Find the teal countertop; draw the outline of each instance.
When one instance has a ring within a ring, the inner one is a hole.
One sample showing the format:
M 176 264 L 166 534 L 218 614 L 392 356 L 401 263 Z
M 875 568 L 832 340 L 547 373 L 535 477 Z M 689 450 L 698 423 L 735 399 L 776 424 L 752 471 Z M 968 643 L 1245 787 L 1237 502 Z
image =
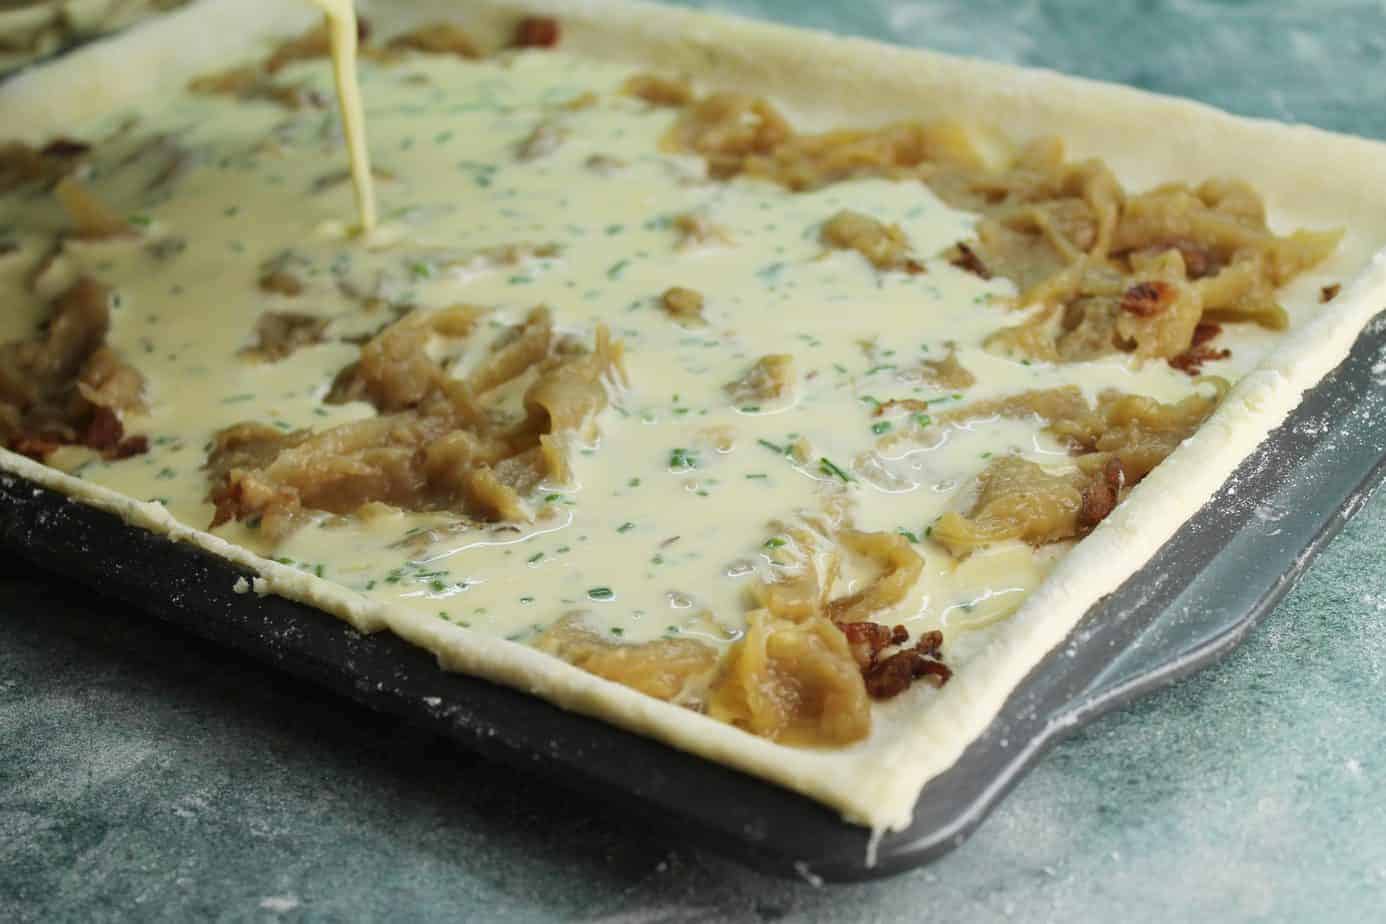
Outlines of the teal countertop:
M 878 883 L 823 888 L 767 878 L 612 820 L 611 813 L 527 776 L 478 761 L 427 735 L 206 645 L 23 576 L 0 577 L 0 920 L 416 920 L 661 922 L 666 921 L 961 921 L 1380 920 L 1386 897 L 1386 506 L 1385 495 L 1366 505 L 1288 597 L 1226 661 L 1078 732 L 1049 753 L 965 846 L 930 867 Z M 709 5 L 757 16 L 1114 80 L 1208 101 L 1235 111 L 1386 138 L 1386 9 L 1376 0 L 1327 0 L 1291 5 L 1222 0 L 901 2 L 809 3 L 742 0 Z

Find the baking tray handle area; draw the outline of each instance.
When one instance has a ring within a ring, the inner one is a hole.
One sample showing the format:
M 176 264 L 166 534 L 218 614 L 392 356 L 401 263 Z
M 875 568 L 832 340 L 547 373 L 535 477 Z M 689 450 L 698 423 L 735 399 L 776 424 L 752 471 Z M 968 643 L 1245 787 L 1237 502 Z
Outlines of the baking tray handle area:
M 1308 395 L 1289 419 L 1246 461 L 1212 501 L 1152 562 L 1172 585 L 1167 591 L 1157 586 L 1154 602 L 1163 613 L 1101 671 L 1057 719 L 1078 722 L 1088 712 L 1101 712 L 1188 673 L 1236 645 L 1294 585 L 1310 563 L 1373 494 L 1386 475 L 1386 323 L 1385 314 L 1373 321 L 1345 362 Z M 1135 608 L 1143 603 L 1139 598 L 1111 601 L 1109 608 Z
M 1014 692 L 995 721 L 953 767 L 926 786 L 910 829 L 882 840 L 874 874 L 887 874 L 926 862 L 959 845 L 1022 776 L 1056 741 L 1106 712 L 1191 673 L 1228 653 L 1270 611 L 1386 477 L 1386 315 L 1378 315 L 1357 339 L 1347 359 L 1310 391 L 1280 427 L 1273 431 L 1215 494 L 1136 575 L 1093 607 L 1061 647 L 1049 654 Z M 848 871 L 839 868 L 814 871 L 829 879 Z

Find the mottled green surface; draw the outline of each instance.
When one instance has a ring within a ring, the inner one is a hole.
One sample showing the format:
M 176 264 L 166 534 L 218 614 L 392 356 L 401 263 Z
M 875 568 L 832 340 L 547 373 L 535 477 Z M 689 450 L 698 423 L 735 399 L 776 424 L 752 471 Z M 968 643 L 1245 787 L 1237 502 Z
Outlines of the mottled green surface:
M 1041 763 L 967 845 L 932 867 L 881 883 L 824 889 L 762 878 L 714 858 L 642 836 L 535 780 L 473 761 L 434 739 L 142 621 L 81 605 L 40 584 L 0 580 L 0 920 L 407 919 L 667 921 L 858 920 L 1380 920 L 1386 893 L 1386 507 L 1385 495 L 1365 508 L 1289 597 L 1228 661 L 1076 734 Z M 1378 2 L 1327 0 L 1292 11 L 1246 2 L 1034 3 L 747 2 L 734 7 L 753 14 L 1081 73 L 1200 98 L 1240 112 L 1294 119 L 1383 138 L 1386 120 L 1378 92 L 1385 74 L 1386 14 Z

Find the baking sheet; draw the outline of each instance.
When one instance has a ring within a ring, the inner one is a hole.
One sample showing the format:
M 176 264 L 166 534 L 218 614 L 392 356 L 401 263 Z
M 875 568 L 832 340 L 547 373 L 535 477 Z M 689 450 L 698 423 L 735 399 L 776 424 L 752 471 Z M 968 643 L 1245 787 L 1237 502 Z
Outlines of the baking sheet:
M 1250 456 L 1215 496 L 1137 574 L 1089 611 L 1067 640 L 1042 661 L 1013 693 L 989 730 L 969 746 L 957 764 L 925 787 L 909 828 L 871 845 L 867 830 L 842 822 L 831 810 L 786 790 L 507 688 L 438 670 L 428 654 L 387 633 L 366 637 L 326 613 L 280 598 L 233 593 L 234 578 L 251 574 L 206 552 L 156 536 L 16 476 L 0 475 L 0 550 L 122 600 L 137 609 L 338 691 L 367 706 L 403 716 L 487 757 L 540 771 L 630 817 L 772 873 L 838 882 L 891 874 L 935 859 L 962 842 L 1054 741 L 1106 712 L 1218 658 L 1232 648 L 1293 584 L 1315 555 L 1365 501 L 1386 470 L 1386 324 L 1380 316 L 1360 336 L 1347 360 L 1309 393 L 1296 411 Z

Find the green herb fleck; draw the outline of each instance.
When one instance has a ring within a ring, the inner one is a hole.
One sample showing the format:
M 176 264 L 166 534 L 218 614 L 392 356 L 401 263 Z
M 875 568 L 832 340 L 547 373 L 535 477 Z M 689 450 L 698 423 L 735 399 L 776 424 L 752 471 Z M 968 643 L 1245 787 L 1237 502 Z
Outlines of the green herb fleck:
M 850 475 L 826 457 L 820 457 L 819 462 L 819 471 L 823 474 L 841 479 L 844 483 L 854 480 Z
M 615 595 L 613 591 L 608 587 L 595 587 L 587 590 L 587 595 L 590 599 L 603 601 L 613 599 Z
M 676 448 L 671 451 L 668 465 L 670 469 L 676 471 L 694 469 L 698 467 L 698 457 L 695 451 L 683 448 Z

